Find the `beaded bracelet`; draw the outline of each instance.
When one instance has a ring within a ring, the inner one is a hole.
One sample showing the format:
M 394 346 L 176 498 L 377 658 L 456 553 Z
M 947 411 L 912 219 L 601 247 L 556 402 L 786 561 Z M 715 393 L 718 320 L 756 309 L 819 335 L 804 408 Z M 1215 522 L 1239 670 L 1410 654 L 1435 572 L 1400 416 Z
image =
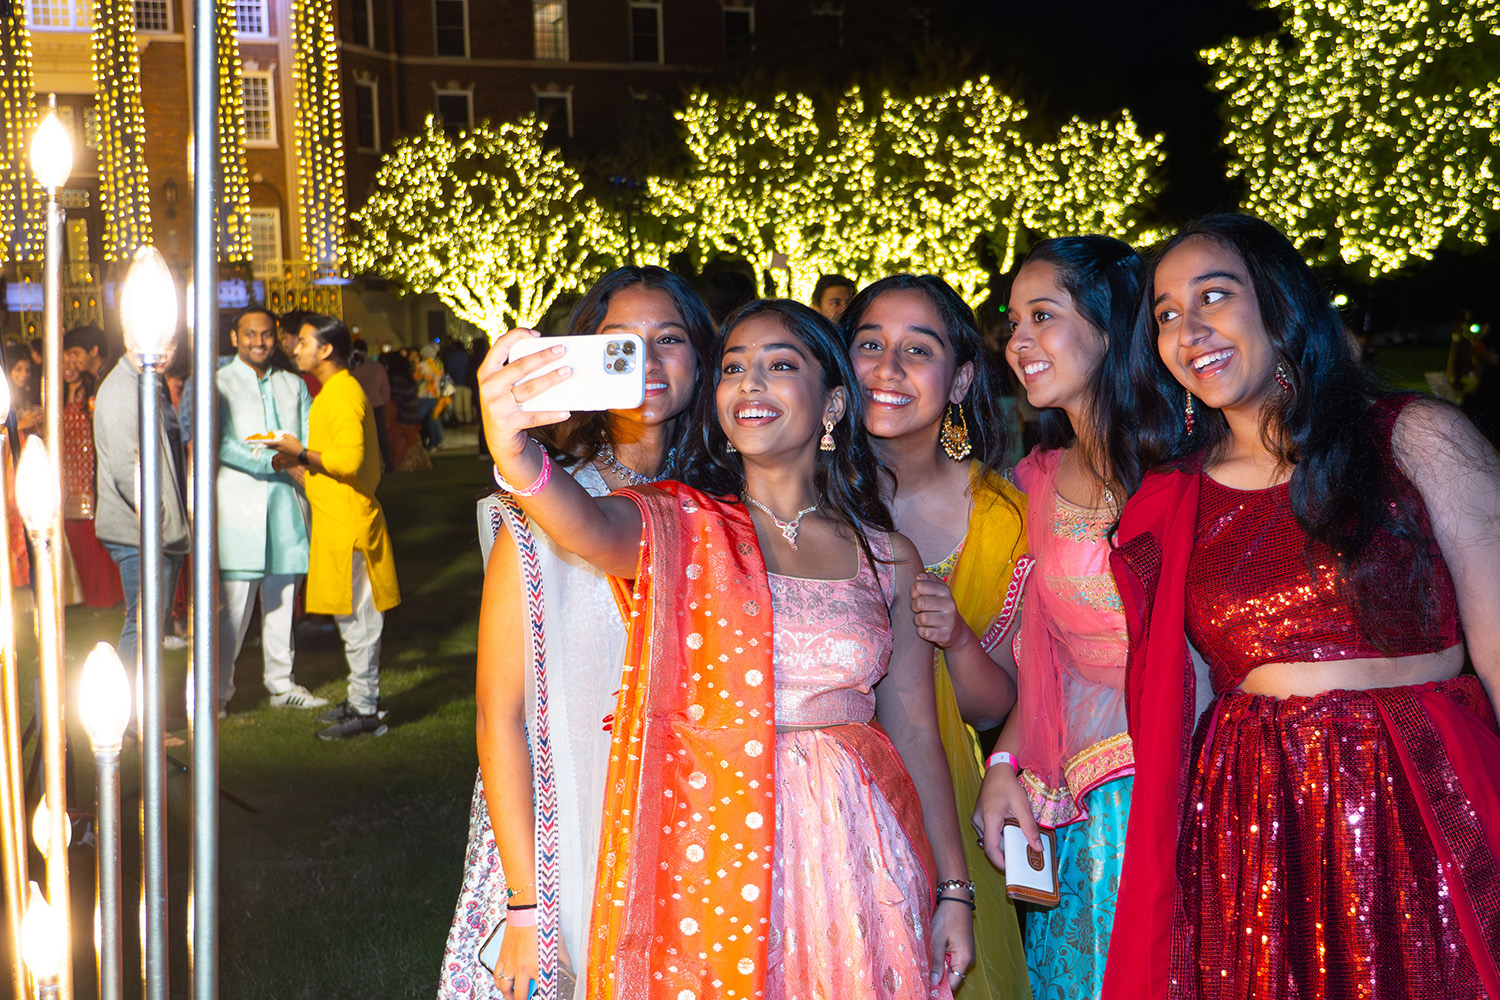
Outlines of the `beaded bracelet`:
M 1008 764 L 1017 775 L 1021 769 L 1019 762 L 1015 755 L 1007 751 L 1001 750 L 997 750 L 988 757 L 986 764 L 986 770 L 992 768 L 998 763 L 1003 763 Z
M 553 464 L 546 449 L 542 447 L 542 467 L 537 477 L 527 488 L 519 489 L 509 484 L 502 476 L 497 465 L 493 467 L 493 473 L 496 484 L 503 490 L 516 496 L 523 497 L 532 497 L 544 490 L 550 481 Z
M 972 898 L 975 894 L 975 884 L 972 880 L 956 879 L 950 879 L 938 883 L 936 887 L 936 892 L 939 896 L 948 889 L 957 889 L 966 890 Z
M 959 897 L 945 896 L 938 896 L 935 902 L 940 903 L 944 901 L 949 901 L 963 904 L 969 907 L 973 911 L 977 912 L 977 906 L 973 901 L 963 899 Z

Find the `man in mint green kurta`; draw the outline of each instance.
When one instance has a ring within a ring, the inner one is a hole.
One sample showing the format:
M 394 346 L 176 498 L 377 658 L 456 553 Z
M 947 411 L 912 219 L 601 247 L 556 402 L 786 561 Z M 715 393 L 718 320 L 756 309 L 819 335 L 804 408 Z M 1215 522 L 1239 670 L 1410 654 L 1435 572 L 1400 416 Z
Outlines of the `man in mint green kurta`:
M 223 606 L 220 617 L 220 701 L 225 704 L 234 693 L 233 666 L 241 648 L 257 592 L 262 604 L 263 679 L 274 707 L 311 708 L 328 704 L 293 680 L 293 607 L 297 585 L 308 569 L 309 518 L 300 469 L 276 471 L 272 465 L 273 448 L 258 446 L 247 438 L 283 431 L 299 438 L 306 437 L 311 398 L 301 377 L 270 366 L 275 343 L 276 319 L 262 308 L 248 308 L 237 316 L 231 332 L 237 356 L 218 370 L 216 377 L 221 417 L 217 487 L 219 560 Z

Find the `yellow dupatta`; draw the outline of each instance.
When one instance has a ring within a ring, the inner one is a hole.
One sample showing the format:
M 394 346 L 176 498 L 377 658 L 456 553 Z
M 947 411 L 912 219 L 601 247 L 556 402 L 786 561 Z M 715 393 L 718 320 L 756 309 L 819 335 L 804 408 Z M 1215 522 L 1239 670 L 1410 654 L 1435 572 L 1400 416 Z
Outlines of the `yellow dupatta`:
M 935 683 L 939 729 L 950 768 L 970 878 L 976 884 L 976 961 L 956 994 L 957 1000 L 1029 1000 L 1031 993 L 1017 917 L 1006 895 L 1005 875 L 994 867 L 966 828 L 975 806 L 983 774 L 976 734 L 961 718 L 942 650 L 935 651 Z M 976 636 L 984 638 L 1005 608 L 1015 563 L 1025 552 L 1024 495 L 1007 481 L 995 476 L 984 477 L 976 464 L 972 488 L 973 506 L 960 558 L 948 582 L 959 611 Z

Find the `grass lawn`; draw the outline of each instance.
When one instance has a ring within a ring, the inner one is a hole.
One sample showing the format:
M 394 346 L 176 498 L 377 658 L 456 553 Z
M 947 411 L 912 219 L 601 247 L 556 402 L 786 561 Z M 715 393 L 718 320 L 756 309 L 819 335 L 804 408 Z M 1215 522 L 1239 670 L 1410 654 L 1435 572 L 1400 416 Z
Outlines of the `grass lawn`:
M 473 501 L 491 488 L 488 463 L 477 461 L 472 445 L 436 455 L 432 472 L 386 476 L 379 493 L 394 539 L 403 603 L 386 616 L 382 660 L 382 706 L 388 710 L 389 734 L 328 743 L 315 739 L 315 712 L 270 708 L 261 681 L 257 623 L 238 661 L 236 696 L 221 727 L 220 784 L 255 812 L 221 798 L 220 994 L 226 998 L 431 998 L 460 881 L 475 767 L 473 675 L 481 575 Z M 296 678 L 332 702 L 344 697 L 346 672 L 341 645 L 330 618 L 309 618 L 297 625 Z M 190 778 L 184 773 L 169 779 L 169 877 L 173 921 L 185 928 L 190 867 Z M 126 910 L 139 899 L 137 822 L 138 755 L 127 745 L 123 763 Z M 68 644 L 71 682 L 93 642 L 117 637 L 121 611 L 70 610 Z M 73 713 L 74 811 L 92 812 L 94 783 L 91 755 Z M 170 683 L 167 710 L 177 737 L 188 737 L 182 697 L 187 653 L 164 653 Z M 81 846 L 71 852 L 76 915 L 92 895 L 93 851 Z M 172 996 L 189 996 L 186 934 L 173 927 Z M 126 995 L 139 995 L 139 969 L 134 926 L 126 926 Z M 86 920 L 80 928 L 79 996 L 93 991 Z M 23 685 L 28 703 L 32 658 L 23 651 Z M 190 744 L 167 750 L 187 762 Z

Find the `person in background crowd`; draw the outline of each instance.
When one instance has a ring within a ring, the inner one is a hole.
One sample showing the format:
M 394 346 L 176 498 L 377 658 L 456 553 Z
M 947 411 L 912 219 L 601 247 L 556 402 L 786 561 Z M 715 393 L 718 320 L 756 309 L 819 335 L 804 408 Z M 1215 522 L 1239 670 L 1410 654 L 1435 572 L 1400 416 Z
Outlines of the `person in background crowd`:
M 997 411 L 1004 378 L 994 358 L 985 350 L 971 310 L 940 277 L 898 274 L 876 281 L 854 297 L 844 315 L 843 334 L 865 401 L 865 425 L 881 464 L 892 472 L 884 493 L 898 529 L 915 545 L 924 565 L 910 594 L 919 634 L 935 646 L 934 675 L 938 720 L 960 817 L 972 815 L 981 780 L 977 743 L 965 719 L 988 729 L 1004 722 L 1015 700 L 1014 668 L 1008 633 L 1015 607 L 1005 602 L 1014 567 L 1024 552 L 1024 498 L 1002 476 L 998 465 L 1006 449 L 1005 427 Z M 965 853 L 975 889 L 976 964 L 958 994 L 967 1000 L 1029 996 L 1026 968 L 1015 910 L 1006 898 L 1005 878 L 987 862 L 982 848 L 965 837 Z
M 440 973 L 439 1000 L 493 1000 L 509 987 L 479 965 L 478 954 L 510 905 L 537 904 L 534 795 L 542 769 L 534 739 L 540 713 L 534 695 L 539 671 L 547 671 L 547 716 L 557 751 L 550 757 L 558 801 L 560 893 L 557 902 L 564 968 L 580 976 L 577 990 L 559 992 L 562 1000 L 581 1000 L 589 946 L 589 904 L 593 898 L 610 738 L 606 719 L 614 712 L 626 639 L 606 577 L 520 518 L 499 496 L 480 502 L 481 536 L 487 562 L 477 675 L 477 732 L 481 777 L 476 783 L 463 883 Z M 537 431 L 560 465 L 594 497 L 673 474 L 668 466 L 694 428 L 686 412 L 705 378 L 699 359 L 712 349 L 714 326 L 701 300 L 684 280 L 658 267 L 621 267 L 601 277 L 578 304 L 567 325 L 570 336 L 624 331 L 642 336 L 648 396 L 632 410 L 581 413 L 569 422 Z M 495 965 L 523 983 L 537 977 L 537 929 L 509 927 Z M 535 624 L 527 606 L 520 554 L 523 546 L 537 554 L 537 577 L 545 589 L 544 621 Z
M 1144 262 L 1128 244 L 1104 236 L 1049 239 L 1037 245 L 1014 278 L 1008 315 L 1012 328 L 1005 355 L 1038 415 L 1039 444 L 1013 471 L 1028 504 L 1027 548 L 1034 565 L 1025 580 L 1016 640 L 1020 698 L 998 741 L 973 817 L 994 864 L 1004 868 L 1004 823 L 1017 821 L 1032 846 L 1040 849 L 1039 826 L 1055 831 L 1060 905 L 1028 912 L 1025 942 L 1034 998 L 1044 1000 L 1099 997 L 1108 956 L 1134 773 L 1123 691 L 1128 643 L 1120 600 L 1111 572 L 1109 536 L 1124 500 L 1141 480 L 1127 391 L 1130 335 L 1141 290 Z
M 307 469 L 299 465 L 276 471 L 272 451 L 246 439 L 282 431 L 306 439 L 311 399 L 301 379 L 270 364 L 276 345 L 277 319 L 265 307 L 251 306 L 239 311 L 230 328 L 237 357 L 216 371 L 220 432 L 216 489 L 218 508 L 218 548 L 221 600 L 219 701 L 223 711 L 235 693 L 234 672 L 258 593 L 261 607 L 262 676 L 272 706 L 304 709 L 327 706 L 327 701 L 293 680 L 295 595 L 299 583 L 309 567 L 309 513 L 301 485 Z
M 421 417 L 417 402 L 416 387 L 405 348 L 381 354 L 379 362 L 387 373 L 391 400 L 387 410 L 387 428 L 392 457 L 392 471 L 397 472 L 410 472 L 431 470 L 431 459 L 420 440 Z
M 457 340 L 449 339 L 440 359 L 452 390 L 450 406 L 450 414 L 456 424 L 465 425 L 473 420 L 472 397 L 468 382 L 469 351 Z
M 418 405 L 421 418 L 421 428 L 422 444 L 430 453 L 441 447 L 444 437 L 440 408 L 445 405 L 442 389 L 444 374 L 442 364 L 437 357 L 437 346 L 428 343 L 420 349 L 418 360 L 414 363 L 413 376 L 416 384 Z
M 850 279 L 836 274 L 826 274 L 819 277 L 815 285 L 811 303 L 817 311 L 836 325 L 840 323 L 845 310 L 856 293 L 856 286 Z
M 315 376 L 298 368 L 294 358 L 293 352 L 304 318 L 310 313 L 305 310 L 294 310 L 281 315 L 278 326 L 278 351 L 273 360 L 273 364 L 297 375 L 303 379 L 310 396 L 316 397 L 321 387 Z
M 24 345 L 6 345 L 4 349 L 6 373 L 10 383 L 11 403 L 15 413 L 18 433 L 17 445 L 24 435 L 41 433 L 44 420 L 40 396 L 40 381 L 28 347 Z
M 348 329 L 340 320 L 310 312 L 304 316 L 293 354 L 300 369 L 317 377 L 324 390 L 314 399 L 308 416 L 307 443 L 290 434 L 281 436 L 272 445 L 280 454 L 272 463 L 278 472 L 300 466 L 305 469 L 304 487 L 312 512 L 311 538 L 305 607 L 309 614 L 333 614 L 342 638 L 350 673 L 347 699 L 318 718 L 329 725 L 317 734 L 323 740 L 345 739 L 363 734 L 383 735 L 387 729 L 378 706 L 380 649 L 385 612 L 400 602 L 394 557 L 382 509 L 374 494 L 380 479 L 380 462 L 369 400 L 346 368 L 353 345 Z
M 1126 695 L 1137 770 L 1104 998 L 1477 998 L 1500 995 L 1500 902 L 1494 874 L 1500 866 L 1500 723 L 1500 456 L 1450 404 L 1413 394 L 1381 392 L 1355 362 L 1327 292 L 1287 238 L 1264 220 L 1219 214 L 1192 223 L 1169 240 L 1149 271 L 1131 354 L 1143 457 L 1154 469 L 1124 507 L 1112 561 L 1131 636 Z M 1199 671 L 1216 696 L 1193 732 Z
M 92 376 L 96 388 L 108 371 L 108 346 L 104 332 L 98 325 L 90 323 L 76 327 L 70 332 L 74 334 L 74 344 L 81 354 L 80 369 Z
M 358 338 L 353 341 L 349 370 L 366 394 L 374 415 L 377 438 L 382 461 L 382 471 L 392 471 L 393 467 L 387 422 L 387 411 L 391 398 L 390 380 L 385 367 L 369 358 L 368 345 L 364 339 Z
M 125 616 L 117 648 L 126 665 L 137 663 L 138 649 L 137 619 L 140 590 L 139 523 L 136 502 L 139 491 L 139 366 L 128 351 L 100 385 L 95 400 L 93 428 L 97 468 L 95 533 L 119 568 L 125 603 Z M 161 614 L 164 635 L 178 573 L 191 543 L 186 503 L 185 454 L 177 416 L 163 379 L 161 385 L 161 420 L 156 430 L 159 442 L 162 558 L 160 562 Z M 175 337 L 163 366 L 169 368 L 178 343 Z
M 470 354 L 466 372 L 465 384 L 469 389 L 473 406 L 477 409 L 479 397 L 478 379 L 480 367 L 490 347 L 489 339 L 483 332 L 475 335 L 471 345 Z M 476 420 L 475 424 L 477 432 L 477 448 L 479 457 L 483 460 L 488 460 L 488 449 L 482 420 Z
M 95 534 L 95 455 L 93 420 L 95 380 L 88 370 L 88 333 L 82 328 L 72 328 L 63 335 L 62 375 L 65 388 L 61 415 L 62 445 L 60 456 L 62 471 L 64 525 L 69 553 L 78 572 L 84 604 L 96 608 L 113 607 L 123 599 L 119 570 Z

